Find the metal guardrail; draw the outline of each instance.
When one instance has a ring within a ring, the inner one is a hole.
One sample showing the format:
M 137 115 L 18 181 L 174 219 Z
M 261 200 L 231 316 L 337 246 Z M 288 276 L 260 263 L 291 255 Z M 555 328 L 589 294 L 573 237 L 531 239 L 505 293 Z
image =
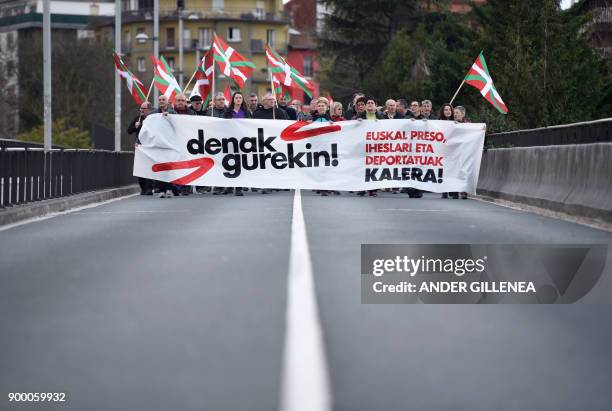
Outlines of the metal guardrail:
M 56 149 L 46 151 L 42 148 L 20 147 L 6 147 L 0 150 L 0 208 L 48 199 L 61 197 L 99 189 L 123 186 L 136 183 L 136 179 L 132 174 L 134 152 L 117 152 L 98 150 Z
M 519 147 L 582 144 L 608 142 L 612 142 L 612 117 L 607 119 L 541 128 L 491 134 L 486 136 L 485 146 L 489 148 L 500 147 Z
M 24 141 L 13 139 L 0 139 L 0 149 L 9 147 L 36 148 L 43 148 L 44 146 L 43 144 L 34 142 Z M 56 149 L 67 148 L 61 146 L 53 145 L 52 148 L 58 148 Z

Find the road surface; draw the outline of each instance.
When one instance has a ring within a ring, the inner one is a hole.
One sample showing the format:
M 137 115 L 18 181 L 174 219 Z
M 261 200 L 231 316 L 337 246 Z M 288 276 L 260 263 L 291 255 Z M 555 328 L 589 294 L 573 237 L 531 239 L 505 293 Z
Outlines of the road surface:
M 322 336 L 322 353 L 333 410 L 609 410 L 612 399 L 612 309 L 605 305 L 362 305 L 360 286 L 360 244 L 369 243 L 612 243 L 612 233 L 475 200 L 443 200 L 434 194 L 418 200 L 388 193 L 372 199 L 347 195 L 322 197 L 302 190 L 301 198 L 306 240 L 292 245 L 293 191 L 264 195 L 249 192 L 244 197 L 201 195 L 168 199 L 135 196 L 0 231 L 0 409 L 148 410 L 279 410 L 282 387 L 287 386 L 284 351 L 287 338 L 288 271 L 292 246 L 308 247 L 318 319 Z M 67 392 L 65 406 L 33 407 L 7 404 L 8 392 Z M 612 265 L 609 261 L 598 291 L 612 296 Z

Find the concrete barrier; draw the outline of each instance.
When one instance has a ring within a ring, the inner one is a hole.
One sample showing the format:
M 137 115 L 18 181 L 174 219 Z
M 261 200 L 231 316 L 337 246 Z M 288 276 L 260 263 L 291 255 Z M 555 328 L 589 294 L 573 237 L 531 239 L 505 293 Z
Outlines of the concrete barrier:
M 578 216 L 582 216 L 612 222 L 612 143 L 595 143 L 594 144 L 562 145 L 490 149 L 483 154 L 477 192 L 482 195 L 535 206 Z

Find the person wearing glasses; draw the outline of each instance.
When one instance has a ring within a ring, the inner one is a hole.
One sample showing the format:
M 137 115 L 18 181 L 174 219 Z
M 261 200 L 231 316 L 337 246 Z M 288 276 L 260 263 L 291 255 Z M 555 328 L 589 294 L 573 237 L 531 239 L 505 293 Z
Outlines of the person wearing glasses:
M 417 101 L 412 101 L 410 105 L 410 108 L 411 118 L 416 119 L 423 119 L 423 117 L 421 113 L 421 107 L 419 102 Z

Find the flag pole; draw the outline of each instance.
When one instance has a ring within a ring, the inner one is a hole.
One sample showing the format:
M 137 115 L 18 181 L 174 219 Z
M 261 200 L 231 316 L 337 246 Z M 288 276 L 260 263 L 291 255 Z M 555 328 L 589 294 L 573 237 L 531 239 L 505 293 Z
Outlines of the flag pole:
M 274 87 L 272 73 L 270 69 L 270 65 L 268 60 L 267 62 L 267 69 L 269 74 L 271 87 L 271 93 L 274 98 L 273 113 L 273 120 L 275 120 L 275 115 L 277 103 L 276 99 L 276 95 Z
M 150 95 L 155 81 L 154 76 L 151 82 L 150 86 L 147 93 L 146 100 L 148 103 L 149 97 Z
M 196 68 L 196 72 L 195 70 L 188 82 L 183 89 L 183 90 L 186 94 L 186 92 L 189 86 L 193 80 L 197 72 L 198 68 Z
M 457 90 L 453 96 L 449 104 L 452 106 L 452 104 L 458 93 L 465 82 L 465 77 Z
M 210 50 L 208 51 L 213 53 L 212 58 L 212 74 L 211 95 L 211 101 L 213 105 L 212 104 L 211 113 L 211 117 L 215 116 L 214 115 L 214 110 L 215 88 L 215 53 L 214 49 L 216 37 L 216 32 L 217 31 L 213 32 L 213 42 Z

